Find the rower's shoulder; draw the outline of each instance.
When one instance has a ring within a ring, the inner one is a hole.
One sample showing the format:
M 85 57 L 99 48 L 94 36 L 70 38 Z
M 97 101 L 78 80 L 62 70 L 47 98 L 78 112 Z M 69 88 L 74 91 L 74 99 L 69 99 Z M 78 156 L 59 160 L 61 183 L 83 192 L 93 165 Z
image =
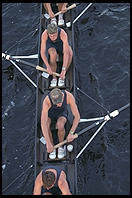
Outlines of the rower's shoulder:
M 61 28 L 60 29 L 61 31 L 60 32 L 61 36 L 66 36 L 67 34 L 65 30 Z
M 65 91 L 68 96 L 72 96 L 74 95 L 70 92 L 66 90 Z
M 47 39 L 47 35 L 48 37 L 47 33 L 47 29 L 45 29 L 42 34 L 42 38 L 45 39 Z
M 44 98 L 43 103 L 43 105 L 49 105 L 50 103 L 49 96 L 48 95 Z
M 63 180 L 66 179 L 66 175 L 64 171 L 62 170 L 60 174 L 58 182 L 61 183 L 62 183 Z
M 72 101 L 74 100 L 74 98 L 73 94 L 68 91 L 65 90 L 67 96 L 67 100 L 68 104 Z

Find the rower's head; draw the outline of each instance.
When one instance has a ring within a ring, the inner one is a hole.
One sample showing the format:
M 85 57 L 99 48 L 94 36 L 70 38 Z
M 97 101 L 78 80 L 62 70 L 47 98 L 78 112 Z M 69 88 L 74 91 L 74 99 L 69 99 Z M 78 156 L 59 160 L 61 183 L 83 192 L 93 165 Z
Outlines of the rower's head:
M 50 97 L 52 101 L 53 104 L 59 107 L 62 105 L 63 99 L 63 94 L 61 90 L 57 88 L 54 88 L 50 93 Z
M 44 188 L 49 189 L 53 187 L 55 183 L 56 177 L 55 179 L 55 174 L 51 171 L 43 171 L 42 174 L 42 179 Z
M 51 40 L 54 41 L 57 39 L 58 33 L 58 28 L 56 24 L 54 23 L 50 24 L 48 24 L 47 28 L 47 32 Z

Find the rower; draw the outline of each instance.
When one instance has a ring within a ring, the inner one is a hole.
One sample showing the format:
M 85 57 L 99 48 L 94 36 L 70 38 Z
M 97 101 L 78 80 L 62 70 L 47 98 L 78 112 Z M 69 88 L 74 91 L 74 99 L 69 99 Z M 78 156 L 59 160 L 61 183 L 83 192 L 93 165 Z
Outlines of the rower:
M 56 157 L 56 149 L 54 149 L 54 144 L 51 130 L 50 125 L 51 127 L 51 121 L 55 120 L 56 122 L 56 126 L 58 130 L 58 135 L 59 143 L 60 143 L 64 140 L 65 136 L 65 123 L 67 122 L 68 114 L 68 103 L 69 105 L 74 118 L 73 121 L 71 128 L 69 134 L 68 132 L 67 141 L 69 142 L 73 141 L 75 137 L 73 135 L 78 125 L 80 120 L 80 116 L 75 100 L 74 96 L 69 92 L 65 90 L 61 90 L 57 88 L 54 88 L 45 98 L 43 102 L 42 108 L 41 119 L 41 123 L 42 133 L 46 141 L 47 152 L 50 153 L 49 156 L 50 159 L 55 159 Z M 60 159 L 64 158 L 65 154 L 65 152 L 64 147 L 59 147 L 58 150 L 58 158 Z
M 59 14 L 58 22 L 58 26 L 64 26 L 64 24 L 63 13 L 67 12 L 67 8 L 66 7 L 68 3 L 57 3 L 59 13 L 60 11 L 63 12 Z M 43 3 L 44 8 L 45 8 L 48 13 L 51 20 L 51 23 L 53 23 L 57 24 L 57 20 L 54 13 L 52 9 L 51 3 Z
M 41 171 L 37 176 L 35 182 L 34 188 L 33 195 L 41 195 L 41 189 L 44 196 L 45 195 L 55 195 L 53 194 L 62 195 L 71 195 L 71 193 L 69 187 L 68 182 L 66 178 L 66 174 L 65 174 L 64 170 L 59 167 L 55 166 L 51 165 L 53 166 L 48 166 L 44 168 Z
M 60 87 L 64 86 L 64 81 L 66 73 L 72 61 L 72 58 L 73 54 L 72 49 L 68 42 L 68 36 L 66 32 L 62 29 L 58 27 L 53 22 L 52 24 L 48 24 L 47 29 L 42 33 L 41 40 L 41 56 L 44 63 L 47 69 L 47 71 L 51 76 L 52 74 L 53 78 L 50 85 L 52 87 L 56 87 L 57 85 L 57 77 L 51 72 L 56 72 L 57 68 L 57 55 L 59 54 L 63 55 L 63 64 L 61 68 L 60 68 L 61 70 L 60 77 L 58 81 L 58 86 Z

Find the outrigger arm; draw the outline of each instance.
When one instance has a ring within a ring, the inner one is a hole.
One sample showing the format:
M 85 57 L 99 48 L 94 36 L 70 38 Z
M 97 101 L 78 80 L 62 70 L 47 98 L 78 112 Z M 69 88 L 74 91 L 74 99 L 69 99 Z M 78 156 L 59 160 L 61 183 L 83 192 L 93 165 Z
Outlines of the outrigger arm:
M 95 133 L 90 139 L 86 145 L 84 149 L 83 148 L 81 152 L 80 150 L 80 153 L 76 156 L 79 157 L 80 155 L 85 149 L 94 138 L 97 134 L 103 127 L 106 123 L 106 122 L 110 120 L 118 115 L 119 115 L 120 112 L 124 110 L 130 106 L 130 103 L 128 103 L 128 104 L 124 106 L 117 110 L 112 111 L 111 113 L 106 115 L 107 116 L 102 117 L 102 119 L 99 118 L 99 121 L 98 121 L 87 127 L 83 129 L 79 132 L 74 134 L 75 139 L 76 138 L 80 135 L 86 132 L 92 128 L 102 123 L 102 124 Z M 64 141 L 54 146 L 55 149 L 67 143 L 69 141 L 65 140 Z

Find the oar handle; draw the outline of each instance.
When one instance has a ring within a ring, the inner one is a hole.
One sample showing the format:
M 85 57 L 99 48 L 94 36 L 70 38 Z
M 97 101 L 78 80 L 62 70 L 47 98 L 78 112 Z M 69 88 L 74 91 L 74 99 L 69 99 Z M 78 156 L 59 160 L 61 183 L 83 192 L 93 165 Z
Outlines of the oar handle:
M 69 141 L 65 140 L 63 141 L 62 142 L 55 145 L 54 148 L 55 149 L 67 143 Z M 74 133 L 74 138 L 77 138 L 78 136 L 77 132 L 75 135 Z
M 44 72 L 48 73 L 46 69 L 42 67 L 38 66 L 36 66 L 36 69 L 40 71 L 44 71 Z M 53 72 L 53 75 L 60 77 L 60 74 L 59 74 L 55 72 Z
M 76 7 L 76 4 L 75 3 L 70 6 L 65 9 L 69 10 Z M 62 13 L 64 12 L 62 11 L 60 11 L 56 13 L 55 16 L 57 16 Z

